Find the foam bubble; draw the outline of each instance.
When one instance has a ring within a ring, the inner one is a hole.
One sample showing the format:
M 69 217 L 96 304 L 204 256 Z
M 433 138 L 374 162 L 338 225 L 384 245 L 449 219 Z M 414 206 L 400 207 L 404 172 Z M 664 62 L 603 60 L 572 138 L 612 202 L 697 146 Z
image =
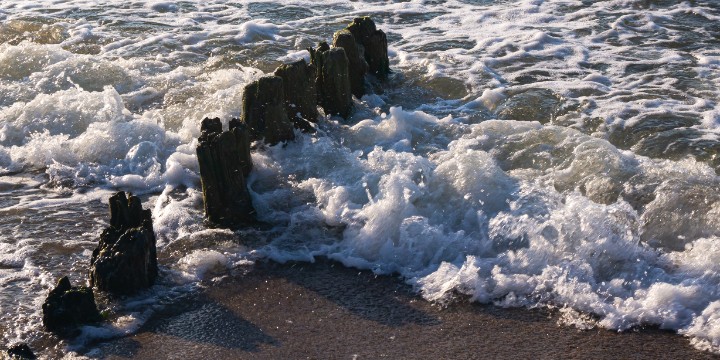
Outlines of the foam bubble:
M 179 260 L 179 267 L 196 279 L 203 279 L 208 275 L 216 275 L 224 273 L 227 269 L 229 262 L 227 257 L 219 252 L 212 250 L 196 250 Z
M 172 2 L 153 2 L 148 4 L 148 5 L 153 11 L 162 12 L 174 12 L 178 11 L 178 9 L 177 4 L 176 4 Z

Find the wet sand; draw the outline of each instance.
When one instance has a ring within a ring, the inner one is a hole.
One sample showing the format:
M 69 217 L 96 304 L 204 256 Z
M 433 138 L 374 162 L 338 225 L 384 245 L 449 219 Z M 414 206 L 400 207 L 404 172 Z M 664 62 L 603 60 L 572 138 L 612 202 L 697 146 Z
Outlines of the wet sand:
M 410 287 L 398 279 L 346 268 L 329 261 L 314 263 L 259 263 L 244 275 L 227 277 L 198 294 L 182 299 L 158 313 L 135 335 L 98 344 L 99 348 L 89 354 L 95 357 L 114 359 L 296 359 L 313 358 L 322 359 L 379 358 L 402 359 L 507 359 L 511 358 L 544 359 L 660 359 L 708 359 L 720 357 L 691 348 L 687 339 L 674 333 L 655 329 L 645 329 L 621 333 L 599 329 L 582 331 L 572 327 L 557 325 L 558 313 L 548 310 L 506 309 L 458 301 L 445 309 L 431 304 L 415 295 Z

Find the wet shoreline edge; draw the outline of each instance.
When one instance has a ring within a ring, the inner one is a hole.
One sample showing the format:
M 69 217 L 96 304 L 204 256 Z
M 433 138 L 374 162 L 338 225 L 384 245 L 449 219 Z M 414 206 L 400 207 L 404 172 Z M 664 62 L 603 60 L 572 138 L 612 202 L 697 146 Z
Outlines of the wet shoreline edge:
M 559 311 L 548 309 L 505 308 L 475 303 L 460 298 L 445 308 L 424 300 L 397 276 L 376 275 L 369 271 L 347 268 L 333 261 L 320 259 L 314 263 L 292 262 L 281 264 L 270 261 L 257 262 L 244 273 L 218 278 L 202 290 L 158 312 L 134 335 L 95 344 L 85 356 L 111 359 L 132 357 L 137 359 L 164 358 L 180 355 L 189 359 L 211 356 L 218 358 L 376 358 L 380 357 L 401 358 L 412 356 L 422 358 L 657 358 L 660 353 L 669 358 L 715 359 L 720 357 L 693 348 L 687 338 L 670 331 L 647 327 L 621 333 L 605 329 L 580 330 L 570 326 L 558 325 Z

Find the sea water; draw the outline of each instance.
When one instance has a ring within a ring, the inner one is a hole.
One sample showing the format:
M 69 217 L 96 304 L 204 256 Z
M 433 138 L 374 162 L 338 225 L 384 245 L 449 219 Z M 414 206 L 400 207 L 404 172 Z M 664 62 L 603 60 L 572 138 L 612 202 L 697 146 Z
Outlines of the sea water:
M 400 276 L 427 300 L 446 304 L 458 296 L 506 307 L 547 306 L 560 309 L 565 326 L 622 330 L 650 324 L 679 332 L 698 348 L 720 353 L 720 130 L 720 3 L 714 0 L 588 0 L 290 1 L 39 1 L 5 0 L 0 7 L 0 343 L 26 342 L 62 352 L 85 351 L 86 341 L 132 334 L 161 306 L 205 281 L 261 259 L 310 261 L 323 255 L 349 266 Z M 235 231 L 204 227 L 196 149 L 201 118 L 220 117 L 224 124 L 240 115 L 243 87 L 283 63 L 310 57 L 305 49 L 331 36 L 357 16 L 370 15 L 387 34 L 392 76 L 372 93 L 354 101 L 355 111 L 349 119 L 322 116 L 315 134 L 298 133 L 295 142 L 271 146 L 256 142 L 252 155 L 254 168 L 247 182 L 258 217 L 265 225 Z M 132 298 L 103 302 L 111 317 L 107 325 L 85 327 L 79 339 L 58 344 L 41 331 L 41 303 L 60 275 L 69 275 L 73 283 L 85 283 L 90 255 L 108 218 L 107 198 L 118 189 L 138 194 L 153 212 L 162 275 L 158 285 Z

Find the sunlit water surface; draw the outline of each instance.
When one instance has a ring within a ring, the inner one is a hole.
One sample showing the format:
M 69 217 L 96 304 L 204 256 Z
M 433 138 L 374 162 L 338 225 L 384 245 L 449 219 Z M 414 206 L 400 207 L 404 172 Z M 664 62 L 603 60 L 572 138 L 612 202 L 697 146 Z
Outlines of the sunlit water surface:
M 625 330 L 641 324 L 676 330 L 699 348 L 720 352 L 720 196 L 718 189 L 720 106 L 720 5 L 713 0 L 681 1 L 614 0 L 602 1 L 484 0 L 367 2 L 349 1 L 70 1 L 3 1 L 0 5 L 0 217 L 0 329 L 3 343 L 26 341 L 46 355 L 84 350 L 88 341 L 133 333 L 160 306 L 205 281 L 261 259 L 308 260 L 324 255 L 350 266 L 400 275 L 429 301 L 449 302 L 458 294 L 501 306 L 550 306 L 562 308 L 564 325 Z M 360 15 L 371 15 L 388 36 L 393 75 L 372 94 L 356 100 L 351 119 L 322 118 L 316 135 L 302 134 L 292 143 L 272 147 L 256 144 L 249 184 L 259 219 L 267 225 L 236 231 L 206 229 L 202 222 L 202 201 L 195 148 L 202 117 L 239 117 L 243 86 L 285 62 L 308 57 L 307 49 Z M 90 254 L 107 219 L 107 198 L 118 189 L 139 194 L 153 214 L 162 274 L 159 285 L 130 299 L 100 301 L 111 312 L 108 325 L 84 328 L 81 338 L 59 344 L 41 330 L 41 302 L 61 273 L 82 284 L 86 279 Z

